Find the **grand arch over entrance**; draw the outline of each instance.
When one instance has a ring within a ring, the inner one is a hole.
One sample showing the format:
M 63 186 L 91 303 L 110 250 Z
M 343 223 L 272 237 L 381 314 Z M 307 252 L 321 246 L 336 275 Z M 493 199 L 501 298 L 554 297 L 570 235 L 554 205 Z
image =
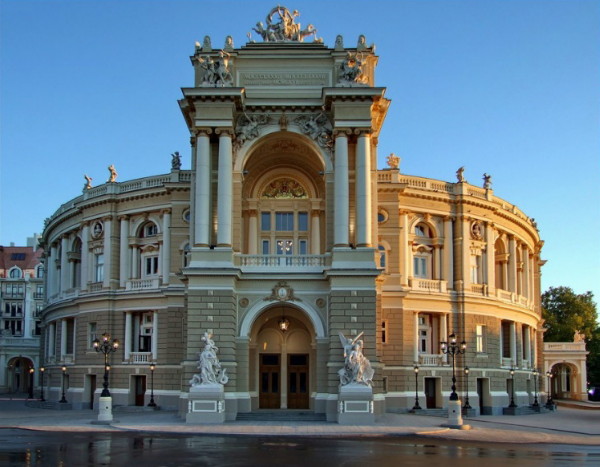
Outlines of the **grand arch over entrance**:
M 311 409 L 311 394 L 315 392 L 317 352 L 316 354 L 315 330 L 309 317 L 297 306 L 282 302 L 268 305 L 254 318 L 249 334 L 250 339 L 249 350 L 249 387 L 253 400 L 252 407 L 260 409 Z
M 9 393 L 28 393 L 33 387 L 34 382 L 32 373 L 30 373 L 30 369 L 35 368 L 32 360 L 26 357 L 19 356 L 9 359 L 7 366 L 7 385 Z

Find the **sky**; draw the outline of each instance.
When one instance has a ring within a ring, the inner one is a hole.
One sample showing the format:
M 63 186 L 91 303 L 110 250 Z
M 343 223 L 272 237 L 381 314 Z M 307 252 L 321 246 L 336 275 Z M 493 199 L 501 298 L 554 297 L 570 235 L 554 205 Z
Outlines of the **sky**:
M 326 45 L 333 48 L 336 36 L 341 34 L 347 47 L 354 46 L 362 33 L 379 57 L 375 84 L 387 87 L 385 96 L 392 101 L 379 141 L 378 168 L 386 167 L 385 158 L 392 152 L 401 157 L 401 173 L 454 182 L 457 168 L 464 165 L 466 181 L 481 187 L 484 172 L 492 175 L 494 194 L 517 206 L 537 222 L 543 244 L 542 288 L 568 286 L 578 293 L 592 291 L 598 303 L 600 295 L 600 41 L 600 3 L 596 0 L 432 0 L 318 1 L 280 0 L 285 7 L 301 12 L 296 23 L 314 25 Z M 190 169 L 189 134 L 177 102 L 182 96 L 181 87 L 193 87 L 193 70 L 189 59 L 195 44 L 209 34 L 214 48 L 222 48 L 227 35 L 233 36 L 235 48 L 247 44 L 250 29 L 276 5 L 276 1 L 209 0 L 0 0 L 0 245 L 25 245 L 26 238 L 42 231 L 44 219 L 52 215 L 61 204 L 81 194 L 86 173 L 96 186 L 108 180 L 108 166 L 114 163 L 121 181 L 170 172 L 171 152 L 180 151 L 184 169 Z

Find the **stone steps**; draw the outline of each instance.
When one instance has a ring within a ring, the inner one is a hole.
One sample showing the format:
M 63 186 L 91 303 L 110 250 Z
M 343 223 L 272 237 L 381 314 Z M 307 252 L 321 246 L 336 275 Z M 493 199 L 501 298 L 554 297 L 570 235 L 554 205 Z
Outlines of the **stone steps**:
M 255 421 L 278 422 L 326 422 L 326 415 L 323 413 L 317 413 L 306 410 L 266 410 L 262 409 L 256 411 L 237 414 L 236 421 Z

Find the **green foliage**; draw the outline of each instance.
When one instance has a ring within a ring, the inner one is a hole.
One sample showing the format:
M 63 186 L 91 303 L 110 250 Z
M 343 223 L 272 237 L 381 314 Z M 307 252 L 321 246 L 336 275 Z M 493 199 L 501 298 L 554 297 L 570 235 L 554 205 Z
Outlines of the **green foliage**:
M 544 335 L 544 342 L 572 342 L 576 330 L 585 335 L 586 347 L 589 352 L 588 359 L 588 380 L 595 385 L 600 385 L 600 328 L 598 321 L 597 305 L 594 301 L 592 292 L 587 292 L 583 294 L 576 294 L 570 287 L 552 287 L 542 294 L 542 312 L 547 330 Z

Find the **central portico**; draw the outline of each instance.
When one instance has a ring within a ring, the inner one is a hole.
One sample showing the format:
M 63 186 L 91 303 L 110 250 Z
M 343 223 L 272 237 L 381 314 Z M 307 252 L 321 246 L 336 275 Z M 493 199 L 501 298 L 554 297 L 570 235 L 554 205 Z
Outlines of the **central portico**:
M 377 57 L 361 35 L 355 47 L 346 48 L 340 35 L 333 49 L 323 44 L 312 25 L 304 31 L 287 9 L 278 6 L 267 15 L 266 28 L 258 26 L 259 40 L 235 49 L 231 37 L 225 38 L 223 49 L 214 48 L 207 36 L 191 58 L 195 71 L 195 88 L 185 88 L 180 105 L 190 131 L 193 157 L 189 257 L 183 272 L 188 288 L 185 382 L 193 373 L 201 336 L 208 328 L 219 346 L 221 363 L 231 378 L 225 387 L 226 417 L 231 420 L 239 413 L 263 408 L 311 409 L 337 421 L 340 378 L 338 372 L 345 362 L 338 334 L 364 334 L 365 350 L 375 367 L 378 259 L 372 240 L 376 237 L 376 141 L 389 104 L 383 89 L 374 86 Z M 287 330 L 279 324 L 287 320 Z

